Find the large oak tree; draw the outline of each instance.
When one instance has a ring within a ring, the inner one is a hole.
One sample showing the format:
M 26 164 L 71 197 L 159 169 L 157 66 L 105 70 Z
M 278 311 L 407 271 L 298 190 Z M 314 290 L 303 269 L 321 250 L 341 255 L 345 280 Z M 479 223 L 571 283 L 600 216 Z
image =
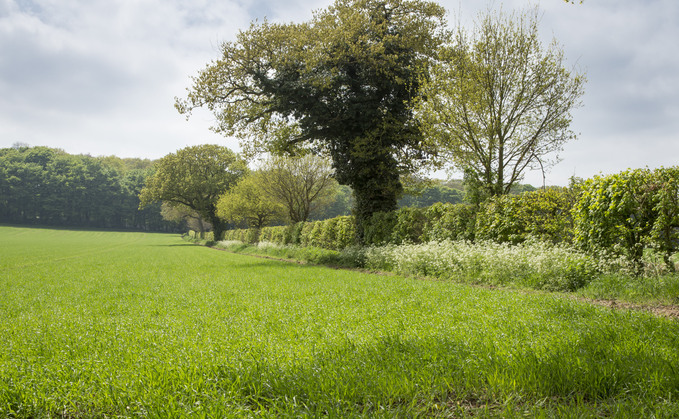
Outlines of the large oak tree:
M 413 170 L 428 157 L 419 127 L 413 115 L 412 102 L 420 93 L 420 76 L 425 73 L 444 37 L 445 9 L 432 2 L 417 0 L 337 0 L 330 8 L 316 12 L 310 21 L 298 24 L 253 23 L 249 29 L 239 33 L 237 41 L 222 44 L 222 58 L 209 64 L 195 79 L 186 99 L 178 99 L 176 105 L 179 111 L 188 115 L 195 107 L 206 107 L 216 115 L 218 122 L 215 130 L 229 136 L 238 136 L 246 152 L 293 152 L 301 147 L 331 156 L 338 182 L 351 186 L 355 194 L 355 209 L 360 237 L 363 222 L 375 212 L 393 210 L 402 191 L 400 175 Z

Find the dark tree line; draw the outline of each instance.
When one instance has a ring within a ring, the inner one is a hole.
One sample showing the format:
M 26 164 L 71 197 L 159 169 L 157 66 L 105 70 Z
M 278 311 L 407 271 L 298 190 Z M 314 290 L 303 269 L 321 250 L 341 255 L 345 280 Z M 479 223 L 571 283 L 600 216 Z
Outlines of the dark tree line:
M 72 155 L 58 149 L 17 145 L 11 148 L 0 149 L 0 223 L 11 224 L 124 229 L 152 231 L 176 231 L 180 225 L 163 220 L 160 214 L 160 203 L 149 206 L 140 212 L 138 196 L 152 170 L 152 161 L 139 159 L 123 159 L 115 157 L 93 157 L 86 155 Z

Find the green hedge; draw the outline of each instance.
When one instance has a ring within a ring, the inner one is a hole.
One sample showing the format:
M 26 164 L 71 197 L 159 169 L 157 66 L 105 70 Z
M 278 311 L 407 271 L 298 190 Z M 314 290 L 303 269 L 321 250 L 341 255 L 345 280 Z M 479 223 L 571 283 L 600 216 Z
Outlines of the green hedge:
M 212 232 L 204 232 L 201 238 L 201 233 L 193 230 L 188 230 L 188 235 L 191 239 L 195 240 L 199 240 L 214 241 L 214 233 Z
M 425 216 L 426 222 L 423 233 L 422 242 L 450 240 L 454 241 L 459 240 L 465 240 L 472 241 L 475 237 L 476 210 L 473 205 L 459 204 L 449 204 L 437 203 L 425 209 Z
M 353 216 L 342 216 L 326 220 L 309 222 L 302 222 L 287 226 L 264 227 L 258 232 L 253 229 L 241 229 L 229 230 L 225 232 L 225 240 L 237 240 L 245 243 L 270 242 L 282 245 L 291 244 L 305 247 L 309 246 L 335 250 L 340 250 L 356 244 L 356 237 L 354 220 Z
M 395 228 L 397 220 L 397 212 L 379 212 L 372 215 L 372 216 L 364 228 L 364 237 L 365 245 L 381 245 L 391 242 L 391 233 Z
M 416 244 L 430 241 L 453 240 L 473 240 L 474 236 L 475 211 L 473 206 L 464 204 L 448 204 L 438 203 L 426 208 L 413 208 L 405 207 L 393 212 L 374 214 L 365 230 L 365 245 L 376 245 L 412 243 Z
M 391 212 L 373 214 L 364 227 L 364 245 L 369 246 L 397 245 L 450 241 L 487 241 L 516 244 L 523 243 L 533 238 L 554 244 L 573 244 L 584 250 L 596 253 L 609 253 L 627 258 L 633 262 L 638 273 L 642 268 L 642 257 L 651 250 L 661 256 L 670 272 L 676 268 L 671 256 L 679 250 L 679 167 L 631 170 L 608 176 L 598 176 L 567 188 L 552 188 L 519 194 L 494 197 L 478 206 L 438 203 L 426 208 L 404 208 Z M 250 229 L 230 230 L 225 233 L 225 240 L 236 240 L 247 243 L 262 241 L 340 251 L 357 243 L 354 216 L 343 216 L 321 221 L 303 222 L 288 226 L 266 227 L 260 230 Z M 212 233 L 205 233 L 203 240 L 212 241 Z M 197 232 L 189 232 L 192 239 L 199 239 Z
M 403 208 L 394 212 L 374 214 L 365 229 L 365 245 L 418 243 L 435 240 L 472 240 L 474 236 L 474 226 L 475 214 L 472 206 L 463 204 L 443 204 L 439 203 L 427 208 Z M 270 242 L 282 245 L 290 244 L 306 247 L 315 247 L 336 250 L 341 250 L 357 244 L 356 235 L 355 220 L 353 216 L 342 216 L 320 221 L 302 222 L 288 226 L 264 227 L 258 232 L 253 229 L 226 230 L 224 239 L 241 241 L 245 243 Z
M 225 231 L 224 236 L 224 240 L 229 241 L 240 241 L 245 243 L 249 243 L 248 236 L 249 232 L 249 231 L 253 229 L 234 229 Z
M 575 240 L 578 245 L 590 251 L 597 251 L 604 249 L 627 257 L 634 262 L 639 274 L 642 267 L 642 258 L 646 249 L 652 249 L 660 253 L 670 271 L 674 271 L 674 263 L 669 259 L 679 248 L 679 166 L 669 168 L 628 170 L 620 173 L 606 176 L 596 176 L 582 184 L 582 193 L 574 211 L 575 217 Z
M 492 198 L 481 205 L 476 217 L 475 237 L 481 240 L 490 240 L 502 243 L 506 242 L 516 244 L 521 243 L 532 237 L 553 243 L 571 243 L 573 238 L 573 230 L 574 222 L 572 211 L 578 196 L 578 190 L 570 188 L 548 188 L 524 193 L 517 195 L 505 195 Z
M 437 203 L 427 208 L 402 208 L 396 211 L 375 213 L 365 226 L 364 239 L 366 246 L 397 245 L 408 243 L 416 244 L 434 241 L 491 240 L 496 242 L 521 243 L 532 237 L 555 243 L 570 243 L 574 234 L 572 209 L 577 199 L 579 191 L 571 188 L 552 188 L 515 195 L 507 195 L 494 198 L 478 207 L 466 204 Z M 238 240 L 248 243 L 261 241 L 338 250 L 357 244 L 354 218 L 349 215 L 321 221 L 303 222 L 288 226 L 266 227 L 257 233 L 247 230 L 230 230 L 225 233 L 225 240 Z

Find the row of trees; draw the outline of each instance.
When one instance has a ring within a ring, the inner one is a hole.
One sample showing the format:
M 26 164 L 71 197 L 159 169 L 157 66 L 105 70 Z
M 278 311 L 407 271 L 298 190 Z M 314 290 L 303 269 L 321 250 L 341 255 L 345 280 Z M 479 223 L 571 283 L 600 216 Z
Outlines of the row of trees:
M 296 158 L 270 158 L 257 170 L 251 171 L 242 157 L 227 148 L 214 145 L 202 145 L 184 148 L 164 157 L 157 162 L 155 172 L 147 181 L 140 194 L 140 209 L 162 200 L 166 214 L 172 211 L 185 217 L 191 217 L 207 221 L 213 229 L 215 237 L 222 237 L 224 230 L 231 224 L 260 228 L 273 222 L 290 222 L 295 223 L 308 220 L 313 213 L 327 207 L 336 198 L 338 186 L 333 176 L 333 171 L 327 160 L 313 155 L 307 155 Z
M 195 107 L 206 107 L 217 116 L 216 131 L 241 138 L 246 157 L 259 153 L 299 156 L 320 155 L 331 159 L 334 180 L 352 188 L 358 240 L 363 241 L 367 224 L 374 213 L 394 211 L 404 191 L 404 178 L 410 178 L 421 169 L 445 167 L 462 170 L 477 202 L 510 192 L 527 168 L 550 166 L 547 157 L 575 135 L 569 130 L 571 110 L 578 106 L 585 78 L 566 69 L 561 49 L 554 43 L 545 48 L 538 39 L 538 9 L 518 14 L 489 14 L 481 17 L 472 31 L 446 29 L 445 10 L 435 2 L 408 0 L 337 0 L 328 9 L 317 11 L 310 21 L 296 24 L 253 23 L 248 30 L 240 32 L 236 41 L 222 44 L 222 58 L 211 63 L 195 79 L 186 99 L 176 99 L 176 109 L 188 116 Z M 265 168 L 250 176 L 244 159 L 225 148 L 206 146 L 181 150 L 162 159 L 140 193 L 140 208 L 162 200 L 173 210 L 209 221 L 218 236 L 226 227 L 226 220 L 240 221 L 236 196 L 251 196 L 241 203 L 250 205 L 265 196 L 279 207 L 265 209 L 270 219 L 276 211 L 286 211 L 289 222 L 309 216 L 310 208 L 296 207 L 271 190 L 276 169 Z M 29 214 L 29 218 L 57 219 L 61 214 Z M 91 220 L 87 210 L 79 218 L 87 224 Z M 219 203 L 219 198 L 232 188 L 231 195 Z M 247 222 L 265 223 L 262 217 Z
M 190 146 L 166 156 L 156 162 L 154 174 L 148 178 L 140 194 L 140 208 L 162 201 L 162 212 L 164 219 L 187 222 L 192 230 L 203 232 L 209 229 L 214 229 L 214 237 L 221 238 L 228 227 L 260 229 L 270 224 L 294 224 L 310 220 L 326 219 L 350 214 L 351 190 L 347 187 L 341 187 L 335 179 L 332 167 L 328 159 L 310 154 L 294 157 L 281 157 L 271 156 L 259 164 L 257 170 L 250 170 L 242 157 L 225 147 L 214 145 Z M 418 179 L 412 181 L 405 195 L 399 201 L 399 206 L 424 207 L 437 202 L 450 203 L 461 203 L 464 199 L 464 191 L 450 187 L 440 182 Z M 527 184 L 518 189 L 532 188 Z
M 206 204 L 208 209 L 221 210 L 222 225 L 251 226 L 331 218 L 351 213 L 352 194 L 349 187 L 337 185 L 329 162 L 325 159 L 310 155 L 299 158 L 271 158 L 254 171 L 249 170 L 242 159 L 226 148 L 212 145 L 191 147 L 172 154 L 157 162 L 137 158 L 93 157 L 86 155 L 70 155 L 62 150 L 18 144 L 11 148 L 0 149 L 0 222 L 11 224 L 90 227 L 163 231 L 174 231 L 185 226 L 199 232 L 211 230 L 215 219 L 196 209 Z M 419 181 L 399 202 L 399 206 L 428 206 L 435 202 L 462 202 L 463 192 L 441 184 Z M 162 205 L 145 192 L 142 210 L 138 209 L 141 202 L 139 195 L 146 184 L 149 189 L 166 190 Z M 261 205 L 272 210 L 270 216 L 258 220 Z M 228 198 L 217 200 L 228 191 Z M 172 198 L 166 193 L 173 189 Z
M 222 57 L 206 66 L 194 79 L 186 99 L 177 99 L 176 108 L 188 117 L 194 108 L 207 107 L 217 118 L 216 131 L 240 138 L 245 154 L 270 153 L 274 155 L 313 153 L 330 157 L 337 182 L 352 187 L 358 235 L 362 241 L 365 225 L 373 213 L 395 210 L 404 189 L 403 179 L 423 168 L 447 168 L 463 171 L 479 202 L 491 196 L 508 193 L 528 168 L 547 168 L 552 162 L 545 158 L 575 136 L 570 130 L 571 110 L 579 106 L 585 77 L 566 68 L 562 51 L 556 43 L 543 47 L 537 32 L 539 11 L 535 9 L 519 14 L 490 13 L 480 18 L 472 31 L 447 29 L 444 9 L 434 2 L 401 0 L 337 0 L 331 7 L 315 12 L 311 21 L 292 24 L 256 23 L 238 34 L 237 41 L 222 44 Z
M 44 147 L 31 147 L 17 143 L 13 148 L 0 149 L 0 223 L 33 225 L 69 226 L 143 230 L 152 231 L 176 231 L 179 226 L 161 219 L 159 203 L 143 211 L 138 210 L 140 192 L 151 172 L 152 162 L 148 160 L 111 157 L 97 158 L 85 155 L 70 155 L 61 150 Z

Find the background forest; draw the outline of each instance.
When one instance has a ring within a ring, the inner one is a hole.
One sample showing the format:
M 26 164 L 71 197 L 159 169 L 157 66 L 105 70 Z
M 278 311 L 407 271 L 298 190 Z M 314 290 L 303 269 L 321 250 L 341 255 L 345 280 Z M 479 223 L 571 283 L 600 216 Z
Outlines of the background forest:
M 72 155 L 58 149 L 43 147 L 31 147 L 18 144 L 11 148 L 0 149 L 0 223 L 30 225 L 39 225 L 155 231 L 181 231 L 180 224 L 163 220 L 160 213 L 160 202 L 139 211 L 139 193 L 152 170 L 152 162 L 147 159 L 108 157 L 93 157 L 86 155 Z
M 10 148 L 0 149 L 0 224 L 83 227 L 150 231 L 183 232 L 193 220 L 184 214 L 175 214 L 165 211 L 161 216 L 161 202 L 156 202 L 139 211 L 139 194 L 147 179 L 154 171 L 154 161 L 139 158 L 97 157 L 86 155 L 73 155 L 58 149 L 17 144 Z M 428 181 L 423 179 L 414 183 L 407 193 L 399 200 L 399 207 L 427 207 L 437 202 L 450 203 L 460 203 L 464 201 L 464 186 L 460 180 L 443 181 L 439 180 Z M 350 214 L 353 201 L 351 188 L 340 185 L 330 203 L 309 216 L 311 220 L 322 220 Z M 516 191 L 535 190 L 531 185 L 521 185 Z

